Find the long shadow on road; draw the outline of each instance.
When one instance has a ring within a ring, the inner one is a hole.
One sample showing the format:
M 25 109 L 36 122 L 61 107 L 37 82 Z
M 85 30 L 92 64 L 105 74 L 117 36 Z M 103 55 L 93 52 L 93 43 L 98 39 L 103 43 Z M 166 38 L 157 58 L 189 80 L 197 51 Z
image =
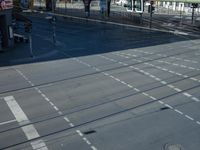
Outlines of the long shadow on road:
M 119 51 L 130 49 L 142 48 L 149 49 L 154 49 L 154 48 L 167 51 L 166 45 L 179 42 L 188 41 L 187 43 L 192 44 L 187 40 L 194 40 L 199 38 L 184 36 L 178 36 L 170 33 L 136 28 L 130 28 L 120 27 L 115 25 L 111 25 L 95 23 L 80 21 L 71 20 L 62 18 L 58 18 L 56 25 L 56 38 L 57 42 L 55 47 L 52 42 L 53 29 L 52 25 L 49 21 L 45 19 L 45 16 L 35 17 L 30 17 L 33 22 L 32 39 L 33 37 L 33 52 L 34 56 L 32 59 L 30 56 L 29 47 L 29 43 L 24 43 L 16 44 L 15 48 L 12 49 L 0 54 L 0 66 L 9 66 L 29 63 L 49 61 L 54 60 L 63 59 L 71 57 L 78 57 L 98 54 Z M 174 49 L 181 49 L 181 45 L 175 44 Z

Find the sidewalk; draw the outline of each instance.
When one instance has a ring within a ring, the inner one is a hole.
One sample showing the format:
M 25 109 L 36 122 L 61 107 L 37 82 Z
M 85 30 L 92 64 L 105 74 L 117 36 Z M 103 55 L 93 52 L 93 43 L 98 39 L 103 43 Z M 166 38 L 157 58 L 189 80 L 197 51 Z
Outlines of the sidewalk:
M 84 6 L 79 3 L 71 4 L 67 3 L 67 7 L 63 5 L 65 4 L 59 5 L 57 4 L 58 7 L 56 9 L 56 14 L 65 16 L 67 18 L 73 19 L 73 17 L 77 19 L 86 20 L 91 21 L 90 19 L 94 19 L 92 21 L 97 20 L 98 23 L 99 21 L 106 22 L 111 22 L 115 23 L 124 24 L 124 26 L 131 25 L 137 26 L 140 27 L 149 28 L 149 23 L 150 17 L 149 13 L 143 13 L 143 17 L 142 18 L 140 14 L 138 14 L 131 12 L 127 12 L 125 8 L 123 7 L 112 5 L 111 8 L 110 16 L 109 17 L 103 16 L 101 14 L 98 6 L 94 5 L 91 6 L 90 17 L 88 18 L 85 17 Z M 196 32 L 200 32 L 200 22 L 198 21 L 197 20 L 197 24 L 192 25 L 190 21 L 183 18 L 181 24 L 181 19 L 179 18 L 173 18 L 177 16 L 178 15 L 173 15 L 175 16 L 164 14 L 166 15 L 154 13 L 156 14 L 153 14 L 152 28 L 155 29 L 169 31 L 171 32 L 176 31 L 187 32 L 191 34 L 196 34 Z M 161 18 L 159 17 L 162 16 Z M 164 15 L 164 20 L 163 18 Z M 120 9 L 121 8 L 121 12 Z

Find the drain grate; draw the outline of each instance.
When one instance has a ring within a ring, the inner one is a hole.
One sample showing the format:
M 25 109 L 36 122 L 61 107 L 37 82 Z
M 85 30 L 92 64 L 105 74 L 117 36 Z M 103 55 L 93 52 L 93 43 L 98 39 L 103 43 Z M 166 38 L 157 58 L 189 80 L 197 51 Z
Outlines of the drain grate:
M 179 144 L 167 144 L 164 146 L 164 150 L 184 150 L 182 146 Z

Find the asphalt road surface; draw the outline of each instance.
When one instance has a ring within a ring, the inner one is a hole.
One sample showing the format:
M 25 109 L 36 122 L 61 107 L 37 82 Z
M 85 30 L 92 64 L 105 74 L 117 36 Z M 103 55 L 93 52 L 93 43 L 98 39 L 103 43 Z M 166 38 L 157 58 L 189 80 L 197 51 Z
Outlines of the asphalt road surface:
M 4 54 L 0 54 L 3 60 L 0 70 L 0 149 L 69 150 L 197 150 L 200 146 L 200 50 L 200 39 L 185 36 L 185 37 L 157 31 L 152 31 L 133 28 L 125 28 L 102 24 L 75 22 L 64 20 L 58 20 L 56 27 L 56 36 L 57 42 L 54 47 L 52 43 L 52 27 L 50 23 L 42 18 L 32 18 L 33 22 L 33 29 L 32 33 L 33 41 L 34 58 L 29 58 L 28 51 L 28 45 L 18 44 L 20 48 L 6 53 L 13 54 L 7 59 L 3 58 Z

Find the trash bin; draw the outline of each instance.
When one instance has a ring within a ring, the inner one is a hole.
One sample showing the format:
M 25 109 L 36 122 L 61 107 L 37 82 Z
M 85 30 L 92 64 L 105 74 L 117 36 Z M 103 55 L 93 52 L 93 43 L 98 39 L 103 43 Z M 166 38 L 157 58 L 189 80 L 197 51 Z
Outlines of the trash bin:
M 2 50 L 3 40 L 3 36 L 1 30 L 0 31 L 0 52 Z

